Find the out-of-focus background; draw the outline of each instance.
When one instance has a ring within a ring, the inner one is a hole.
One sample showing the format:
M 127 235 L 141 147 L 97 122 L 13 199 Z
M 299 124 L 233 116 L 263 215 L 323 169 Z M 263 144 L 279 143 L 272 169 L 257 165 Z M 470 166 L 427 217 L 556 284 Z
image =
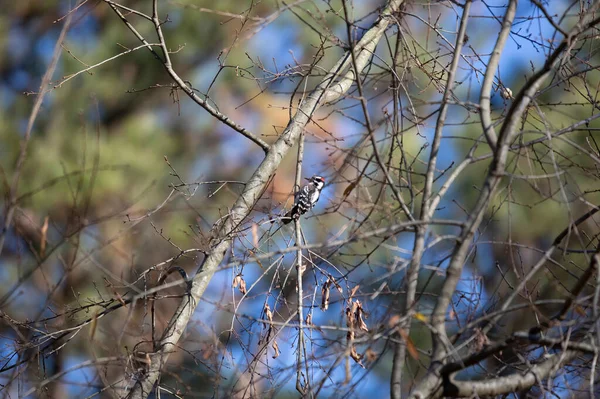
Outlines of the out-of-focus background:
M 4 2 L 0 19 L 0 187 L 2 191 L 1 226 L 13 212 L 0 249 L 0 377 L 5 397 L 58 397 L 119 396 L 106 387 L 130 385 L 145 351 L 150 351 L 152 302 L 144 298 L 99 318 L 102 310 L 128 296 L 155 287 L 162 266 L 176 264 L 193 276 L 208 248 L 213 224 L 224 217 L 265 154 L 259 147 L 206 112 L 173 85 L 162 64 L 152 56 L 104 1 L 71 2 L 50 0 Z M 175 71 L 214 107 L 270 144 L 275 141 L 287 124 L 300 99 L 341 56 L 349 37 L 340 1 L 159 1 L 159 14 Z M 283 326 L 294 308 L 296 284 L 292 253 L 259 261 L 246 261 L 250 256 L 279 250 L 293 243 L 293 229 L 269 223 L 293 202 L 296 150 L 287 155 L 214 279 L 160 382 L 187 397 L 231 396 L 247 385 L 259 396 L 295 397 L 297 330 Z M 527 148 L 539 156 L 537 163 L 513 160 L 511 174 L 480 230 L 454 299 L 455 330 L 491 310 L 557 234 L 598 200 L 598 174 L 593 172 L 594 132 L 596 120 L 544 150 Z M 456 2 L 410 3 L 401 15 L 402 36 L 392 28 L 382 40 L 363 83 L 377 142 L 410 208 L 418 212 L 425 163 L 461 14 Z M 372 161 L 358 93 L 352 89 L 349 96 L 320 110 L 306 131 L 303 176 L 319 174 L 328 180 L 321 201 L 302 221 L 307 243 L 322 243 L 406 220 L 389 188 L 381 193 L 383 178 Z M 318 248 L 310 256 L 304 291 L 313 324 L 345 327 L 345 302 L 354 286 L 365 310 L 368 329 L 386 336 L 388 323 L 402 310 L 405 268 L 413 247 L 411 232 Z M 483 73 L 500 27 L 505 1 L 475 2 L 438 162 L 439 188 L 451 169 L 461 162 L 481 132 L 477 106 Z M 365 368 L 345 356 L 345 331 L 315 329 L 308 333 L 311 379 L 322 381 L 321 396 L 388 396 L 392 341 L 366 339 L 358 346 Z M 522 1 L 496 75 L 492 105 L 494 119 L 500 121 L 512 102 L 500 94 L 505 86 L 516 94 L 527 77 L 545 62 L 555 30 L 532 3 Z M 541 108 L 523 122 L 523 141 L 533 140 L 594 115 L 593 94 L 581 88 L 598 88 L 598 72 L 592 69 L 579 81 L 552 86 L 537 100 Z M 435 218 L 466 220 L 489 165 L 489 150 L 483 141 L 476 151 L 481 160 L 468 166 L 441 202 Z M 442 237 L 457 231 L 444 226 L 427 239 L 440 241 L 425 254 L 418 314 L 428 315 L 453 245 Z M 587 264 L 586 254 L 573 254 L 545 270 L 530 286 L 539 300 L 562 298 Z M 378 18 L 383 1 L 354 1 L 350 6 L 354 41 Z M 411 347 L 425 351 L 409 358 L 406 369 L 417 378 L 430 341 L 427 325 L 417 322 L 411 332 Z M 179 285 L 162 292 L 155 311 L 159 336 L 186 287 Z M 530 328 L 536 312 L 524 309 L 506 318 L 494 333 Z M 57 63 L 31 131 L 28 126 L 43 77 L 57 53 Z M 157 43 L 155 28 L 135 13 L 122 11 L 150 43 Z M 342 291 L 332 288 L 328 310 L 320 309 L 326 279 L 333 278 Z M 393 91 L 398 89 L 400 134 L 393 135 Z M 152 15 L 151 2 L 129 0 L 122 5 Z M 265 303 L 283 325 L 267 333 Z M 398 40 L 400 49 L 395 69 L 400 86 L 394 89 L 391 62 Z M 555 1 L 547 6 L 553 16 L 563 13 L 569 2 Z M 597 53 L 590 47 L 581 49 L 582 57 L 597 66 Z M 248 288 L 245 295 L 232 285 L 239 274 Z M 591 222 L 580 228 L 593 238 L 599 227 Z M 57 52 L 57 41 L 67 20 L 71 23 Z M 55 336 L 65 333 L 59 344 L 47 348 Z M 551 177 L 530 180 L 523 176 L 544 175 Z M 564 376 L 563 386 L 578 382 Z M 274 341 L 281 353 L 275 358 Z

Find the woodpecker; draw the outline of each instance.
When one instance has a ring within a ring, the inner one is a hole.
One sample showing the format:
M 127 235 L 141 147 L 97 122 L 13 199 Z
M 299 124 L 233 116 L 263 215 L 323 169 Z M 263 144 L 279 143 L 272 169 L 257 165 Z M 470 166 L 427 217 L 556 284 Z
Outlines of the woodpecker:
M 291 210 L 282 217 L 283 224 L 287 224 L 294 220 L 298 219 L 302 215 L 314 207 L 320 196 L 321 191 L 326 180 L 320 176 L 316 175 L 308 179 L 309 183 L 304 186 L 301 190 L 296 193 L 294 205 Z

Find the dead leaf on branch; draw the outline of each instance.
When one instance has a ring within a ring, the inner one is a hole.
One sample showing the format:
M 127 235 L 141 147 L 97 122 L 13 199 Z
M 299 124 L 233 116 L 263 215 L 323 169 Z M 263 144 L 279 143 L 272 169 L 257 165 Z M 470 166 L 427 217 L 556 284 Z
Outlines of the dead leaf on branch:
M 262 264 L 260 260 L 261 259 L 256 258 L 252 259 L 258 264 L 261 269 L 265 270 L 265 268 Z M 248 251 L 250 257 L 254 257 L 255 255 L 255 253 L 251 250 Z
M 267 320 L 272 323 L 273 321 L 273 314 L 268 303 L 266 303 L 264 307 L 265 317 L 266 315 Z
M 361 362 L 362 356 L 363 355 L 359 355 L 356 350 L 355 345 L 352 345 L 350 352 L 350 355 L 355 362 L 360 365 L 364 367 Z
M 356 187 L 358 180 L 357 181 L 350 183 L 346 188 L 343 193 L 343 197 L 347 197 L 353 190 Z
M 345 310 L 347 326 L 352 331 L 354 327 L 354 323 L 355 323 L 352 310 L 350 307 L 346 307 L 346 312 Z
M 265 314 L 265 316 L 268 322 L 264 322 L 264 327 L 268 329 L 267 330 L 266 334 L 259 339 L 259 343 L 266 342 L 269 340 L 274 329 L 272 324 L 273 320 L 273 312 L 272 312 L 268 303 L 265 303 L 263 310 Z
M 363 310 L 362 305 L 360 301 L 356 300 L 355 305 L 356 309 L 354 313 L 355 314 L 356 324 L 357 324 L 359 329 L 363 331 L 368 332 L 369 330 L 363 318 L 364 311 Z
M 360 286 L 361 285 L 357 285 L 351 290 L 350 294 L 349 299 L 352 299 L 354 295 L 355 295 L 358 290 Z
M 312 323 L 312 312 L 308 314 L 306 318 L 306 325 L 311 327 L 320 332 L 323 332 L 323 330 L 318 326 Z
M 280 351 L 276 340 L 274 340 L 272 345 L 273 351 L 274 349 L 273 359 L 275 359 L 280 356 Z
M 350 183 L 346 188 L 343 193 L 343 197 L 347 197 L 354 189 L 359 183 L 361 180 L 363 176 L 363 174 L 361 173 L 356 180 Z
M 373 348 L 368 348 L 365 353 L 364 356 L 365 360 L 370 363 L 375 361 L 379 358 L 379 354 L 372 349 Z
M 357 353 L 356 348 L 353 342 L 355 337 L 355 327 L 360 324 L 359 320 L 363 321 L 360 317 L 360 309 L 362 309 L 362 306 L 359 301 L 354 301 L 350 306 L 346 307 L 346 322 L 349 329 L 347 333 L 347 342 L 350 348 L 350 356 L 355 362 L 364 367 L 361 362 L 362 356 Z M 367 332 L 368 330 L 365 324 L 363 325 Z M 360 325 L 361 330 L 364 328 L 361 326 Z
M 233 288 L 238 288 L 238 289 L 243 296 L 247 293 L 246 284 L 246 283 L 241 274 L 239 274 L 234 278 L 233 285 L 232 283 Z
M 330 275 L 330 279 L 334 282 L 333 283 L 341 295 L 342 293 L 343 295 L 343 289 L 339 283 L 331 276 Z

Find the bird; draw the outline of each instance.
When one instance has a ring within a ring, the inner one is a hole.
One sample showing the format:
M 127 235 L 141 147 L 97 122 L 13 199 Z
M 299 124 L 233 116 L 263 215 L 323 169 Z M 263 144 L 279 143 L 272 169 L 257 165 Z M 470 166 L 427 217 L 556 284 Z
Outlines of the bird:
M 281 220 L 283 224 L 288 224 L 294 220 L 296 220 L 315 206 L 316 202 L 319 200 L 321 191 L 324 187 L 325 179 L 319 175 L 313 175 L 310 179 L 304 178 L 310 181 L 298 191 L 295 196 L 295 201 L 291 210 L 284 215 Z

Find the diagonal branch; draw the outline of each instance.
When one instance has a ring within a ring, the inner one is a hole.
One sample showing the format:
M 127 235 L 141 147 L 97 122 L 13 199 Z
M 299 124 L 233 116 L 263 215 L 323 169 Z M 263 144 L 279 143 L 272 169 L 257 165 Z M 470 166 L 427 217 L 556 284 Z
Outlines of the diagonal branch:
M 592 19 L 596 10 L 600 7 L 600 0 L 596 0 L 589 8 L 583 17 L 550 56 L 544 66 L 531 77 L 517 95 L 507 114 L 506 120 L 502 126 L 499 136 L 492 163 L 476 204 L 472 211 L 453 251 L 444 282 L 432 314 L 432 327 L 433 351 L 432 362 L 427 373 L 412 393 L 410 397 L 415 398 L 435 397 L 440 394 L 439 389 L 442 381 L 439 372 L 448 354 L 444 343 L 447 339 L 445 320 L 447 310 L 461 275 L 466 258 L 471 246 L 473 237 L 483 218 L 501 180 L 505 170 L 510 144 L 517 132 L 517 128 L 523 114 L 534 97 L 541 85 L 554 69 L 558 67 L 580 34 L 590 27 L 600 22 L 600 18 Z
M 464 6 L 451 65 L 448 75 L 445 89 L 436 125 L 428 164 L 420 214 L 420 218 L 425 224 L 417 226 L 414 242 L 413 252 L 407 273 L 407 291 L 405 303 L 405 315 L 408 315 L 400 325 L 401 330 L 410 331 L 411 317 L 414 312 L 414 307 L 418 284 L 418 278 L 421 262 L 425 249 L 425 237 L 428 227 L 427 223 L 432 219 L 439 198 L 432 195 L 438 152 L 440 147 L 443 129 L 448 111 L 448 105 L 455 83 L 455 79 L 465 39 L 466 29 L 471 5 L 471 1 L 467 0 Z M 406 354 L 406 344 L 402 337 L 398 336 L 399 343 L 396 345 L 392 367 L 391 394 L 392 398 L 401 398 L 402 376 Z
M 351 86 L 357 79 L 357 74 L 354 73 L 355 69 L 360 73 L 367 64 L 373 55 L 378 42 L 389 25 L 394 13 L 400 12 L 400 7 L 404 2 L 404 0 L 393 0 L 388 2 L 388 6 L 382 13 L 377 22 L 367 31 L 356 45 L 342 57 L 339 71 L 343 71 L 347 68 L 350 68 L 336 83 L 331 85 L 330 89 L 325 93 L 322 99 L 322 103 L 330 103 L 340 98 Z
M 18 203 L 18 189 L 21 175 L 24 164 L 27 157 L 27 153 L 32 131 L 46 94 L 50 91 L 47 86 L 50 82 L 55 71 L 60 57 L 62 45 L 65 39 L 67 33 L 71 25 L 72 13 L 69 13 L 58 38 L 53 51 L 51 60 L 41 82 L 40 87 L 27 123 L 25 133 L 21 141 L 19 154 L 17 159 L 11 184 L 9 188 L 8 199 L 8 205 L 5 212 L 2 225 L 0 228 L 0 254 L 2 253 L 7 234 L 11 226 Z
M 491 148 L 495 150 L 497 143 L 497 135 L 491 117 L 491 106 L 490 102 L 493 83 L 496 71 L 498 67 L 501 55 L 512 26 L 513 21 L 516 13 L 517 4 L 517 0 L 511 0 L 509 4 L 502 23 L 502 27 L 491 56 L 487 67 L 481 89 L 480 100 L 480 116 L 484 134 Z
M 150 356 L 150 365 L 144 377 L 133 384 L 128 395 L 129 398 L 140 399 L 147 397 L 151 392 L 171 352 L 175 350 L 182 335 L 215 272 L 216 272 L 230 246 L 238 227 L 250 213 L 265 189 L 270 178 L 276 171 L 283 158 L 297 141 L 324 98 L 331 97 L 331 84 L 349 55 L 345 54 L 333 67 L 316 88 L 309 94 L 276 142 L 272 144 L 264 159 L 247 183 L 244 190 L 233 206 L 229 215 L 220 226 L 214 226 L 214 238 L 202 268 L 194 276 L 189 297 L 183 299 L 169 323 L 157 345 L 157 351 Z M 359 43 L 364 46 L 366 40 L 373 49 L 393 20 L 390 16 L 397 12 L 404 0 L 390 0 L 377 22 L 365 34 Z M 359 71 L 367 65 L 368 58 L 363 62 L 357 61 Z M 338 91 L 339 96 L 343 93 Z
M 262 148 L 264 152 L 269 151 L 270 146 L 264 141 L 248 130 L 235 122 L 227 116 L 219 111 L 195 93 L 193 88 L 188 85 L 174 70 L 171 62 L 168 49 L 162 32 L 161 23 L 157 15 L 156 6 L 157 0 L 154 1 L 154 6 L 152 20 L 156 30 L 163 56 L 162 58 L 152 46 L 137 30 L 127 19 L 116 4 L 111 1 L 104 0 L 113 10 L 130 30 L 148 49 L 161 63 L 169 75 L 184 92 L 195 102 L 203 108 L 210 114 L 223 123 L 244 136 Z

